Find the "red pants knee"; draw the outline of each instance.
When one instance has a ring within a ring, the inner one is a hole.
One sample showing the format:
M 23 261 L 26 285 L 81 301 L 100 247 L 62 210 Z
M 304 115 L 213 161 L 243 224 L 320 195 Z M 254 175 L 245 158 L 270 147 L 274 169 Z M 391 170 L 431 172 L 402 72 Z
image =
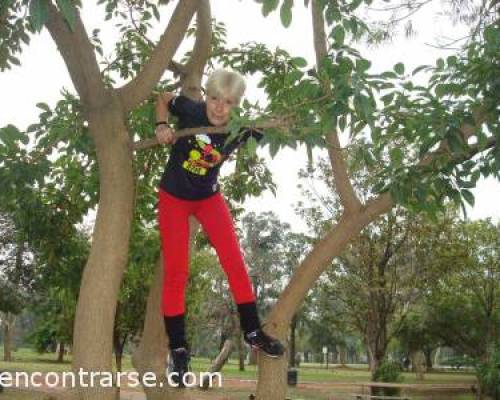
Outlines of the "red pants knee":
M 222 266 L 227 276 L 231 292 L 236 303 L 241 304 L 255 301 L 255 297 L 234 227 L 230 212 L 221 194 L 217 193 L 206 199 L 196 201 L 179 199 L 160 189 L 159 198 L 159 213 L 158 217 L 160 230 L 164 264 L 163 303 L 163 314 L 167 316 L 173 316 L 185 313 L 185 290 L 188 278 L 189 250 L 189 216 L 194 216 L 200 223 L 216 251 Z

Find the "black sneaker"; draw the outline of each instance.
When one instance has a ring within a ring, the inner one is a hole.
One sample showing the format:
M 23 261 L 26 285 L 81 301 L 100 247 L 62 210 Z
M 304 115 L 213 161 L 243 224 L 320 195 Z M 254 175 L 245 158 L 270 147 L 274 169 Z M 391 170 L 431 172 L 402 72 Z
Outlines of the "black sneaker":
M 181 347 L 170 351 L 170 356 L 171 364 L 168 372 L 173 375 L 171 375 L 171 380 L 176 386 L 181 388 L 185 387 L 183 378 L 186 373 L 190 370 L 189 366 L 190 356 L 188 351 L 185 347 Z
M 255 349 L 261 350 L 268 356 L 273 358 L 277 358 L 284 354 L 285 350 L 284 346 L 276 339 L 267 335 L 261 328 L 252 332 L 246 333 L 244 337 L 245 342 Z

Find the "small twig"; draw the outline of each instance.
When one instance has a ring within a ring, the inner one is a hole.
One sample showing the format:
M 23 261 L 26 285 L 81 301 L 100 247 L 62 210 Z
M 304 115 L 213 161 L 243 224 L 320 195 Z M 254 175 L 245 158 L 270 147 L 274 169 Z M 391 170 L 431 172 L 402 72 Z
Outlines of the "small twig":
M 149 46 L 153 48 L 154 47 L 154 43 L 143 33 L 141 31 L 137 25 L 137 23 L 133 15 L 133 7 L 129 4 L 128 8 L 129 10 L 130 19 L 136 31 L 146 42 Z
M 192 136 L 203 133 L 208 134 L 223 135 L 230 132 L 230 128 L 226 125 L 221 127 L 206 127 L 188 128 L 175 131 L 174 136 L 177 138 Z M 250 130 L 263 131 L 272 128 L 287 128 L 290 126 L 281 119 L 276 119 L 245 127 Z M 132 148 L 134 151 L 147 149 L 155 146 L 159 144 L 157 138 L 153 137 L 133 143 Z
M 428 0 L 421 3 L 419 3 L 409 7 L 408 4 L 402 4 L 394 6 L 390 6 L 383 8 L 367 7 L 368 10 L 373 11 L 379 11 L 384 12 L 398 10 L 406 9 L 411 8 L 409 9 L 419 8 L 427 3 L 433 0 Z

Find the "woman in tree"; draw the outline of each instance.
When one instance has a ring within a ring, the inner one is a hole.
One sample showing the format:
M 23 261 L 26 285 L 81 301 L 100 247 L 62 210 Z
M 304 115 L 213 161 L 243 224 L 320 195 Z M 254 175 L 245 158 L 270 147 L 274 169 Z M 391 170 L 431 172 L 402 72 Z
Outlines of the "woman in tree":
M 262 330 L 256 307 L 255 296 L 235 231 L 230 212 L 220 191 L 217 180 L 221 165 L 228 155 L 251 136 L 258 140 L 263 136 L 255 131 L 247 131 L 237 139 L 225 144 L 228 134 L 200 134 L 176 139 L 173 130 L 168 124 L 169 113 L 177 117 L 179 129 L 201 127 L 221 127 L 229 123 L 231 110 L 240 103 L 245 90 L 245 81 L 239 73 L 225 70 L 217 70 L 209 77 L 206 87 L 206 101 L 197 103 L 184 96 L 177 96 L 168 92 L 159 94 L 156 106 L 157 119 L 155 133 L 160 143 L 173 145 L 160 185 L 159 198 L 159 223 L 164 261 L 163 314 L 176 376 L 175 382 L 183 387 L 183 376 L 188 370 L 189 352 L 185 334 L 185 289 L 188 279 L 189 217 L 194 216 L 200 223 L 217 253 L 220 262 L 228 278 L 230 289 L 237 306 L 245 342 L 272 357 L 278 357 L 284 353 L 284 348 L 279 341 L 269 336 Z

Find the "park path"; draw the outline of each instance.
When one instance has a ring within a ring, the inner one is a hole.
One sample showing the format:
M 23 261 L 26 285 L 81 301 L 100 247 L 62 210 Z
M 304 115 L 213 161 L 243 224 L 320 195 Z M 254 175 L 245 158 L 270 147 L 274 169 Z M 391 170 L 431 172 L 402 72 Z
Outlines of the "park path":
M 384 384 L 384 386 L 397 386 L 401 388 L 406 392 L 411 392 L 412 398 L 419 399 L 437 399 L 441 400 L 450 399 L 454 399 L 459 394 L 471 393 L 470 389 L 473 382 L 467 383 L 441 384 Z M 352 399 L 352 393 L 369 393 L 370 386 L 373 385 L 369 382 L 330 382 L 326 383 L 310 382 L 301 382 L 295 387 L 311 393 L 321 394 L 331 400 L 339 400 Z M 222 388 L 226 388 L 233 392 L 233 397 L 229 394 L 222 393 L 220 389 L 211 391 L 202 391 L 194 389 L 183 389 L 193 391 L 192 394 L 197 400 L 233 400 L 236 392 L 245 392 L 250 393 L 255 392 L 256 384 L 256 380 L 244 379 L 236 379 L 224 378 L 222 384 Z M 127 387 L 125 384 L 120 391 L 120 400 L 146 400 L 146 397 L 142 389 Z M 55 392 L 64 389 L 61 387 L 44 387 L 36 388 L 31 387 L 23 389 L 31 392 L 35 389 L 36 392 L 47 394 Z

